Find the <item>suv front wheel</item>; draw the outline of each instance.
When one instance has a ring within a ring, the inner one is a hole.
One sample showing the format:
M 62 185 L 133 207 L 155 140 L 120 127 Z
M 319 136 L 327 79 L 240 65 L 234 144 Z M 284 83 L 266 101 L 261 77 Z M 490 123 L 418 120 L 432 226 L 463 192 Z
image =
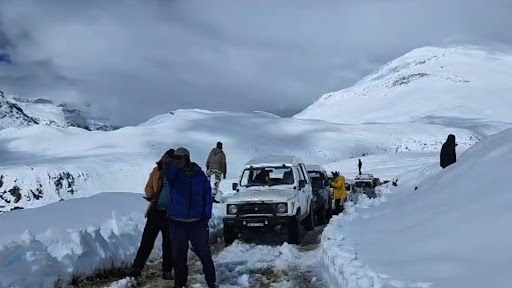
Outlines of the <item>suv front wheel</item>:
M 301 231 L 300 222 L 298 218 L 298 216 L 297 216 L 292 219 L 292 220 L 288 225 L 288 240 L 289 244 L 299 244 L 300 242 L 300 237 Z
M 224 242 L 225 246 L 228 246 L 232 244 L 238 237 L 238 232 L 234 229 L 226 225 L 224 225 L 223 230 L 223 234 Z
M 309 213 L 303 221 L 303 224 L 306 231 L 310 231 L 314 229 L 315 217 L 314 218 L 315 214 L 314 211 L 313 206 L 314 205 L 310 204 L 310 208 Z

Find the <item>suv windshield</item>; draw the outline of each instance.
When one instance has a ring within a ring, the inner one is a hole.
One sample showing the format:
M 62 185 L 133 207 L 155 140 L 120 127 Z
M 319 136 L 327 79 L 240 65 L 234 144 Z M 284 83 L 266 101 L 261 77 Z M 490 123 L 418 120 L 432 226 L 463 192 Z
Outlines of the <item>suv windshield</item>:
M 293 172 L 291 167 L 283 166 L 279 167 L 267 167 L 249 168 L 244 170 L 242 176 L 241 181 L 241 185 L 246 187 L 255 186 L 262 186 L 285 185 L 293 185 L 295 181 L 294 180 Z
M 310 172 L 307 174 L 309 174 L 311 181 L 313 191 L 314 190 L 319 190 L 324 188 L 324 178 L 320 172 Z
M 324 182 L 321 177 L 313 177 L 311 178 L 312 188 L 314 190 L 319 190 L 324 188 Z
M 363 181 L 359 181 L 355 183 L 355 186 L 359 188 L 371 188 L 372 186 L 372 182 Z

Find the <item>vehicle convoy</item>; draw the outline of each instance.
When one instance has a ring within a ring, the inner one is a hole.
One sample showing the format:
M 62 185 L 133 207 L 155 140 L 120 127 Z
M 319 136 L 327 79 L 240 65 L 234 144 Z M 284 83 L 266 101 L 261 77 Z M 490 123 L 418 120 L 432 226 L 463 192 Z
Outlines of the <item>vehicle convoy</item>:
M 370 198 L 376 198 L 377 196 L 375 189 L 377 181 L 373 174 L 360 174 L 362 175 L 357 175 L 354 180 L 353 191 L 355 194 L 360 193 L 364 194 Z
M 327 172 L 318 165 L 307 165 L 306 168 L 309 176 L 311 180 L 313 195 L 313 199 L 315 215 L 315 221 L 317 225 L 323 225 L 328 222 L 332 215 L 332 198 L 329 178 Z
M 312 230 L 314 226 L 314 206 L 311 182 L 305 166 L 301 160 L 293 156 L 283 156 L 269 155 L 250 160 L 245 166 L 238 183 L 233 183 L 234 194 L 225 198 L 225 215 L 223 219 L 224 229 L 223 227 L 225 245 L 229 245 L 238 238 L 239 233 L 243 233 L 249 229 L 264 228 L 273 228 L 281 226 L 287 229 L 289 243 L 298 244 L 301 237 L 301 224 L 307 230 Z

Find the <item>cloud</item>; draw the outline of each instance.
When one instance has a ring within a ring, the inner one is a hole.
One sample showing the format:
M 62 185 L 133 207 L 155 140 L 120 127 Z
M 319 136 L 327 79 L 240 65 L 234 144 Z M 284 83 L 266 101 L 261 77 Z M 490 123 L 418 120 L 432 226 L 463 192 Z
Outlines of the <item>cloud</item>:
M 93 104 L 99 113 L 110 115 L 116 123 L 135 124 L 157 114 L 180 108 L 197 108 L 242 111 L 264 110 L 283 115 L 290 115 L 302 109 L 324 93 L 349 86 L 376 67 L 416 47 L 428 45 L 445 45 L 454 43 L 488 45 L 511 45 L 512 35 L 506 28 L 512 26 L 511 1 L 462 0 L 458 1 L 243 1 L 43 1 L 20 1 L 0 2 L 0 54 L 8 56 L 9 62 L 0 62 L 0 88 L 25 97 L 48 97 L 60 100 Z

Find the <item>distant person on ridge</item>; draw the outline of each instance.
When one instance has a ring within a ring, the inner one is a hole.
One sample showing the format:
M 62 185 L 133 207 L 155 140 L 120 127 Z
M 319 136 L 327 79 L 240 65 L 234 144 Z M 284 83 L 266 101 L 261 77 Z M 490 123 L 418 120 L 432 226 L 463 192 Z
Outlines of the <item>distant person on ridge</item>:
M 456 140 L 455 135 L 451 134 L 449 134 L 447 139 L 445 143 L 442 146 L 442 147 L 440 155 L 440 165 L 443 169 L 456 162 L 456 146 L 459 144 L 456 144 Z
M 363 174 L 362 173 L 362 162 L 360 158 L 358 161 L 358 165 L 359 175 Z
M 160 231 L 162 235 L 162 252 L 163 256 L 162 267 L 162 278 L 166 280 L 172 280 L 172 271 L 173 267 L 171 245 L 167 215 L 167 209 L 169 204 L 170 194 L 170 187 L 167 181 L 163 176 L 164 172 L 164 167 L 171 162 L 174 154 L 174 149 L 169 149 L 156 164 L 158 165 L 152 171 L 145 187 L 145 197 L 150 203 L 146 213 L 147 218 L 140 245 L 138 250 L 130 272 L 130 277 L 139 277 L 154 246 L 154 243 Z
M 189 242 L 192 246 L 193 250 L 200 260 L 203 268 L 204 277 L 209 288 L 216 287 L 216 274 L 209 244 L 209 220 L 212 215 L 212 200 L 211 187 L 207 177 L 198 165 L 190 161 L 190 154 L 188 150 L 184 148 L 177 148 L 173 157 L 176 163 L 170 163 L 166 167 L 164 176 L 171 185 L 171 191 L 170 195 L 172 200 L 169 203 L 168 214 L 175 275 L 175 287 L 186 287 L 188 275 L 188 269 L 187 262 L 188 258 Z
M 222 193 L 219 189 L 220 184 L 222 179 L 226 179 L 227 169 L 226 156 L 223 150 L 223 143 L 217 141 L 216 147 L 211 150 L 208 157 L 206 164 L 207 174 L 209 179 L 213 174 L 215 177 L 215 181 L 213 194 L 214 202 L 218 203 L 222 198 Z

